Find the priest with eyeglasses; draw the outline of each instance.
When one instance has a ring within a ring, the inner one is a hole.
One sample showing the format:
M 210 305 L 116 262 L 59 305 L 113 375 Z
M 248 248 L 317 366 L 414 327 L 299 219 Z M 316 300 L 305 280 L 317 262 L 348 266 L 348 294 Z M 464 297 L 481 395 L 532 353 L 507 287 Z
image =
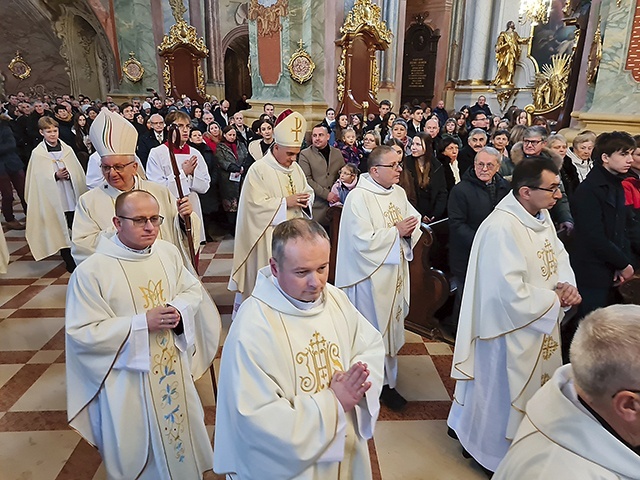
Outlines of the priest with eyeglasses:
M 115 200 L 113 222 L 116 232 L 103 232 L 98 239 L 95 253 L 79 265 L 70 279 L 67 295 L 65 327 L 68 419 L 71 426 L 100 452 L 109 479 L 200 479 L 213 465 L 213 452 L 204 421 L 204 411 L 193 380 L 211 365 L 219 334 L 210 315 L 201 315 L 206 295 L 198 278 L 187 269 L 177 247 L 157 238 L 164 219 L 160 212 L 160 205 L 151 193 L 136 189 L 120 194 Z M 204 334 L 211 348 L 198 348 Z

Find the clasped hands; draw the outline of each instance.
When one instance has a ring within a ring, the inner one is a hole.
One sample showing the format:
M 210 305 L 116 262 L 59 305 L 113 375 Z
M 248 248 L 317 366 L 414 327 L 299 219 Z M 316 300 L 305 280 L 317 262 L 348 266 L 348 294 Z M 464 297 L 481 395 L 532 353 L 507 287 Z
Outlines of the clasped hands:
M 562 282 L 558 282 L 555 291 L 560 301 L 562 307 L 569 307 L 577 305 L 581 303 L 582 298 L 578 291 L 576 287 L 568 283 Z
M 410 237 L 419 222 L 418 218 L 411 216 L 409 216 L 404 219 L 396 223 L 395 225 L 401 237 Z
M 296 207 L 307 208 L 310 197 L 310 194 L 306 193 L 297 193 L 286 197 L 286 202 L 287 208 L 292 208 Z
M 153 332 L 165 329 L 172 329 L 177 326 L 181 318 L 179 311 L 174 307 L 170 305 L 163 305 L 151 309 L 146 312 L 147 323 L 149 332 Z
M 332 379 L 329 387 L 334 393 L 343 408 L 344 412 L 348 412 L 355 407 L 372 385 L 367 379 L 370 373 L 366 363 L 357 362 L 346 372 L 335 372 Z

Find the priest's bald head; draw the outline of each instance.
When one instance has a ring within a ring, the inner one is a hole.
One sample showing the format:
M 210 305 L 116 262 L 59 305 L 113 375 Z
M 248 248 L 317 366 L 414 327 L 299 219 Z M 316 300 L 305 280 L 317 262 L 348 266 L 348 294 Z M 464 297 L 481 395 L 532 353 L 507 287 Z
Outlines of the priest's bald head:
M 383 187 L 388 189 L 393 185 L 399 182 L 401 173 L 403 168 L 403 163 L 393 148 L 387 145 L 378 147 L 371 152 L 368 159 L 369 171 L 370 177 L 377 183 Z
M 635 449 L 640 445 L 640 305 L 613 305 L 593 312 L 583 319 L 573 339 L 570 349 L 570 359 L 577 393 L 619 436 Z
M 272 274 L 276 278 L 281 289 L 292 298 L 305 302 L 312 302 L 319 299 L 327 282 L 329 270 L 329 255 L 330 249 L 329 238 L 323 227 L 315 221 L 302 218 L 296 218 L 279 224 L 274 230 L 272 240 L 272 256 L 269 261 Z
M 126 246 L 134 250 L 144 250 L 154 243 L 158 235 L 160 226 L 163 221 L 163 217 L 159 215 L 159 204 L 156 198 L 149 192 L 142 190 L 133 190 L 121 194 L 116 198 L 115 207 L 115 214 L 113 221 L 119 239 Z
M 306 122 L 303 116 L 297 112 L 286 110 L 278 117 L 273 132 L 275 142 L 272 148 L 272 153 L 278 163 L 286 168 L 288 168 L 295 162 L 300 151 L 301 147 L 306 131 Z
M 92 123 L 90 130 L 90 141 L 100 156 L 100 167 L 104 177 L 108 184 L 120 191 L 128 191 L 134 187 L 138 166 L 135 155 L 138 135 L 134 126 L 119 114 L 111 112 L 104 108 Z

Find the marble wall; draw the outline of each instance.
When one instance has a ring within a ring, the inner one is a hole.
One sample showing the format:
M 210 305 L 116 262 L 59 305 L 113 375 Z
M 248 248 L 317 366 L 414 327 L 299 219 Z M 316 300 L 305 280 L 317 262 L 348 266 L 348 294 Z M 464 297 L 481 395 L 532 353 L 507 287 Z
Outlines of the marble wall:
M 144 76 L 140 82 L 133 83 L 124 76 L 118 90 L 124 93 L 141 94 L 146 93 L 146 88 L 154 88 L 161 92 L 161 81 L 158 77 L 158 61 L 157 50 L 153 35 L 152 20 L 150 13 L 150 1 L 156 0 L 113 0 L 118 43 L 118 48 L 121 64 L 129 58 L 129 52 L 134 52 L 137 58 L 145 68 Z M 172 21 L 171 11 L 169 9 L 169 15 Z M 121 68 L 121 65 L 116 67 Z

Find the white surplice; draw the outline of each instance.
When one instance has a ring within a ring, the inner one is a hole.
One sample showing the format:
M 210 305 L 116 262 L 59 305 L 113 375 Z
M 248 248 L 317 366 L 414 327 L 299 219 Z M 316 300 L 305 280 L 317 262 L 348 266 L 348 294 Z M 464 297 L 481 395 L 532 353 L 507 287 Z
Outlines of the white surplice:
M 380 334 L 362 317 L 339 289 L 327 284 L 320 299 L 309 308 L 284 294 L 271 274 L 268 266 L 259 271 L 253 294 L 242 304 L 226 338 L 221 362 L 218 401 L 216 415 L 214 467 L 216 472 L 230 474 L 230 478 L 241 480 L 267 479 L 330 480 L 364 480 L 372 478 L 366 439 L 372 437 L 379 409 L 379 396 L 382 386 L 384 349 Z M 372 386 L 352 412 L 345 413 L 329 385 L 335 371 L 347 371 L 358 360 L 368 365 Z
M 184 195 L 189 197 L 194 211 L 199 218 L 203 218 L 199 194 L 204 194 L 209 190 L 211 180 L 207 165 L 200 152 L 194 148 L 186 144 L 184 148 L 189 150 L 189 153 L 176 153 L 175 156 L 180 173 L 180 179 L 182 190 Z M 178 193 L 174 173 L 171 163 L 169 150 L 167 144 L 163 144 L 150 150 L 146 166 L 146 175 L 148 180 L 163 185 L 169 189 L 173 195 L 177 197 Z M 185 161 L 189 160 L 193 156 L 197 157 L 197 164 L 192 175 L 186 175 L 182 166 Z M 200 238 L 204 240 L 205 238 L 204 224 L 200 224 Z
M 571 365 L 565 365 L 556 371 L 551 380 L 540 389 L 527 404 L 525 417 L 517 432 L 512 445 L 493 478 L 495 480 L 528 479 L 599 480 L 637 480 L 640 476 L 640 456 L 604 428 L 600 422 L 579 402 L 572 377 Z
M 82 195 L 78 201 L 72 231 L 72 254 L 76 263 L 79 264 L 95 251 L 101 232 L 116 232 L 112 220 L 115 214 L 115 200 L 123 192 L 112 187 L 103 179 L 102 184 Z M 160 207 L 160 215 L 164 217 L 163 223 L 160 227 L 158 238 L 169 242 L 178 247 L 182 254 L 186 265 L 190 265 L 190 260 L 186 234 L 181 230 L 176 198 L 165 186 L 135 177 L 134 188 L 147 191 L 155 197 Z M 191 218 L 194 247 L 197 253 L 200 242 L 200 218 L 193 212 Z
M 79 196 L 86 192 L 86 182 L 84 172 L 72 149 L 59 139 L 62 147 L 62 152 L 54 152 L 59 159 L 55 159 L 47 149 L 44 141 L 34 148 L 26 171 L 25 190 L 25 197 L 28 207 L 25 236 L 34 259 L 37 261 L 57 253 L 61 249 L 71 247 L 71 240 L 65 215 L 65 211 L 72 211 Z M 70 180 L 61 180 L 68 183 L 72 204 L 72 209 L 65 208 L 70 202 L 66 195 L 62 198 L 60 189 L 54 175 L 58 167 L 53 168 L 55 164 L 64 165 L 70 174 Z
M 418 225 L 409 239 L 401 238 L 395 224 L 411 215 L 420 221 L 421 215 L 409 202 L 403 189 L 395 184 L 388 190 L 379 185 L 367 174 L 362 174 L 357 185 L 348 195 L 341 216 L 337 253 L 335 284 L 344 291 L 355 306 L 383 336 L 386 355 L 393 360 L 404 343 L 404 320 L 409 311 L 410 289 L 408 262 L 413 258 L 413 248 L 422 234 Z M 388 366 L 385 382 L 395 389 L 396 378 Z
M 192 376 L 193 359 L 205 353 L 194 344 L 198 327 L 195 312 L 201 308 L 202 293 L 199 282 L 184 266 L 180 253 L 173 245 L 158 239 L 147 253 L 130 251 L 113 235 L 101 237 L 96 253 L 79 265 L 70 279 L 66 305 L 66 367 L 68 416 L 70 425 L 99 450 L 104 462 L 109 480 L 129 480 L 133 479 L 166 480 L 181 478 L 201 479 L 203 472 L 212 468 L 212 450 L 204 422 L 204 413 Z M 177 335 L 171 330 L 147 331 L 146 310 L 169 303 L 180 311 L 184 325 L 184 334 Z
M 278 163 L 272 153 L 268 151 L 260 162 L 255 162 L 248 171 L 240 195 L 237 218 L 232 271 L 228 287 L 230 291 L 236 291 L 242 294 L 242 301 L 250 295 L 255 283 L 258 270 L 267 265 L 271 254 L 271 245 L 273 229 L 279 224 L 287 220 L 305 215 L 300 207 L 286 208 L 286 197 L 296 193 L 307 193 L 311 195 L 308 205 L 313 205 L 314 192 L 307 182 L 303 171 L 295 161 L 288 169 Z
M 547 210 L 541 210 L 539 219 L 527 212 L 510 192 L 479 227 L 473 241 L 463 295 L 451 376 L 457 381 L 448 424 L 457 434 L 462 446 L 484 467 L 494 472 L 504 456 L 522 419 L 526 403 L 561 364 L 559 326 L 563 313 L 555 289 L 557 282 L 566 282 L 575 286 L 575 279 L 566 250 L 558 237 Z

